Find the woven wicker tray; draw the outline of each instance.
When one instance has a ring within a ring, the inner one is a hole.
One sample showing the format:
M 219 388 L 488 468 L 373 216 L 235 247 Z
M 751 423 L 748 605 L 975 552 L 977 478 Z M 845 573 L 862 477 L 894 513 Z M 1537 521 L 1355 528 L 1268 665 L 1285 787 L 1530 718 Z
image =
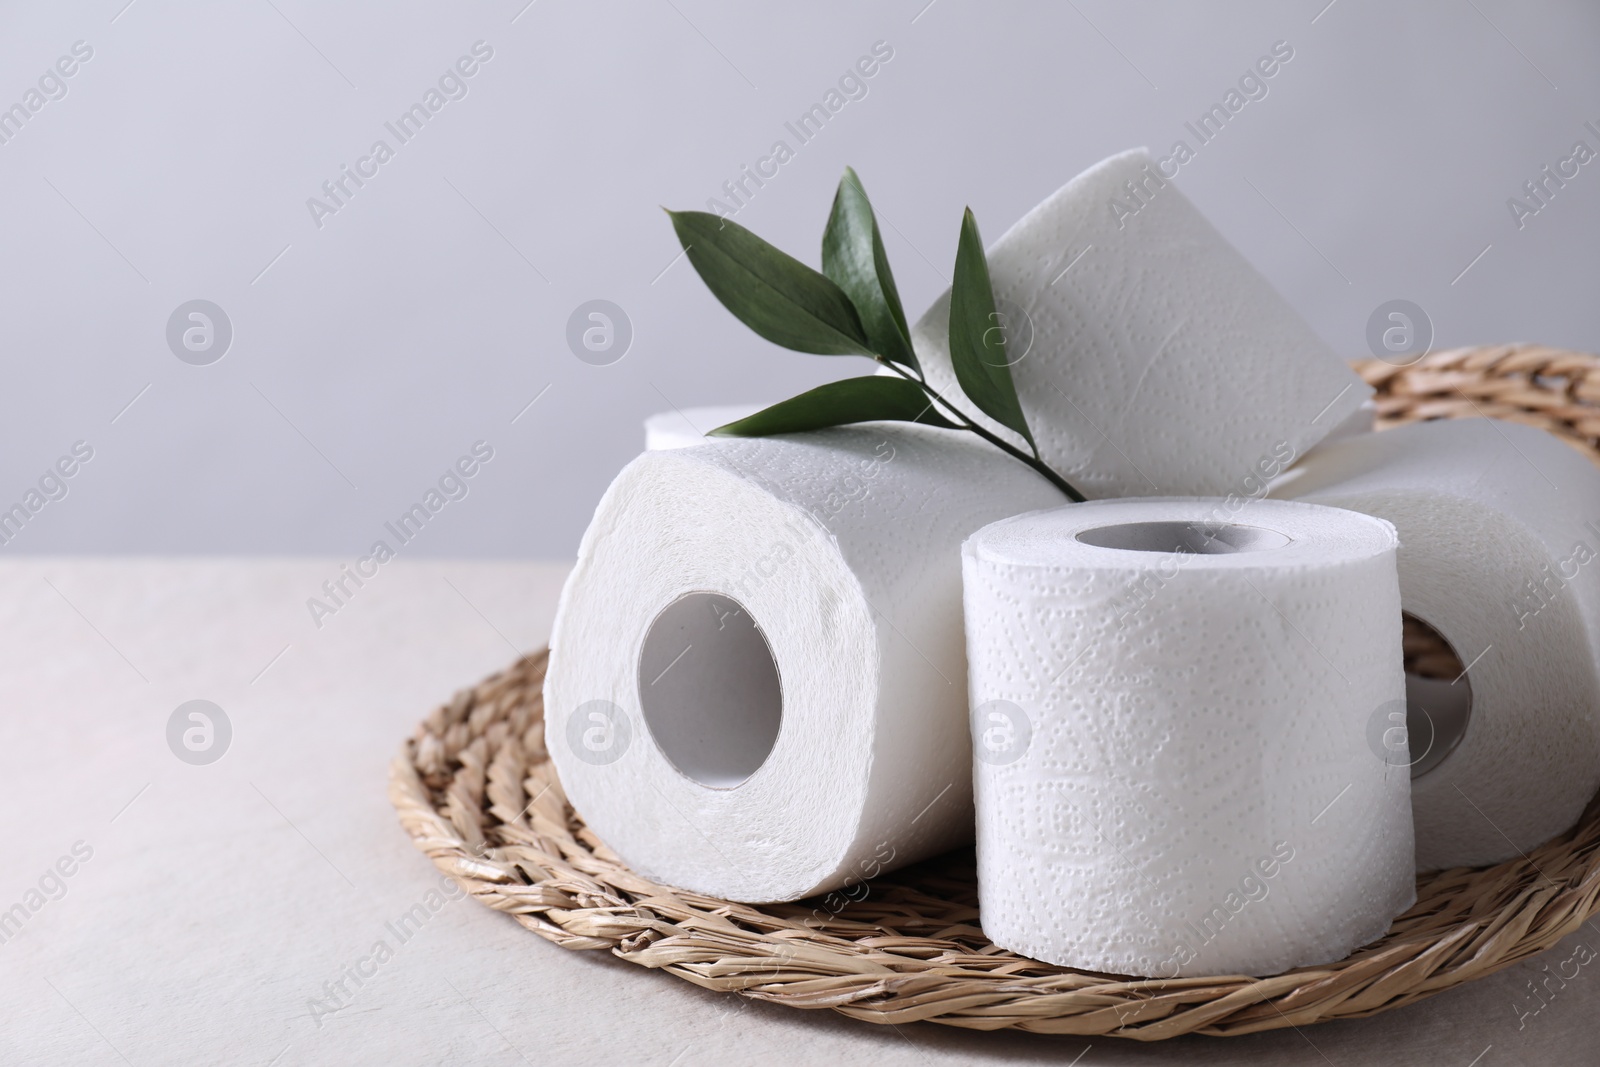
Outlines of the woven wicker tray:
M 1045 965 L 992 946 L 980 930 L 972 852 L 958 851 L 815 900 L 750 907 L 655 884 L 631 871 L 589 831 L 568 803 L 544 747 L 541 690 L 547 654 L 540 652 L 464 691 L 428 716 L 391 765 L 390 796 L 413 843 L 479 900 L 564 948 L 608 950 L 625 960 L 669 972 L 696 984 L 800 1008 L 827 1008 L 878 1024 L 928 1021 L 964 1027 L 1158 1040 L 1188 1033 L 1234 1035 L 1387 1011 L 1498 970 L 1546 949 L 1600 910 L 1600 815 L 1593 806 L 1576 828 L 1517 860 L 1486 869 L 1458 869 L 1418 877 L 1418 902 L 1380 940 L 1337 963 L 1274 976 L 1133 980 Z M 1357 368 L 1377 389 L 1381 425 L 1443 417 L 1493 416 L 1528 423 L 1556 433 L 1600 462 L 1600 358 L 1521 344 L 1437 352 L 1406 368 L 1366 361 Z M 1410 634 L 1408 660 L 1427 659 L 1426 638 Z

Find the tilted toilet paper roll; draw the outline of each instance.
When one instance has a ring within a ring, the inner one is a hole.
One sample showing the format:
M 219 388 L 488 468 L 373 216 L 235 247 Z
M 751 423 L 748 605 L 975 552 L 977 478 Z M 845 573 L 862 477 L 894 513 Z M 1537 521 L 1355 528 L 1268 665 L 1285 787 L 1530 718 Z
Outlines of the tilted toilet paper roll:
M 1331 429 L 1320 444 L 1326 445 L 1361 435 L 1374 432 L 1376 428 L 1376 405 L 1374 400 L 1369 398 Z
M 704 436 L 711 430 L 754 414 L 769 405 L 745 404 L 683 408 L 655 414 L 645 419 L 646 450 L 661 450 L 694 446 L 709 443 L 714 440 Z
M 1236 491 L 1262 458 L 1282 451 L 1301 456 L 1354 413 L 1372 392 L 1328 347 L 1140 149 L 1113 156 L 1079 175 L 1026 215 L 987 249 L 991 277 L 1021 405 L 1047 463 L 1090 498 L 1178 494 L 1223 495 Z M 931 383 L 947 396 L 959 396 L 948 351 L 948 291 L 913 327 L 913 342 Z
M 958 545 L 973 530 L 1002 516 L 1061 502 L 1061 495 L 1035 472 L 958 431 L 877 424 L 779 438 L 741 439 L 638 456 L 615 480 L 598 506 L 560 600 L 545 691 L 547 743 L 568 796 L 595 833 L 643 875 L 692 890 L 743 901 L 796 900 L 969 841 L 973 827 Z
M 1386 518 L 1400 531 L 1399 574 L 1403 608 L 1442 635 L 1467 669 L 1459 682 L 1414 701 L 1409 736 L 1419 870 L 1498 863 L 1529 850 L 1573 825 L 1600 783 L 1600 468 L 1545 431 L 1513 423 L 1476 418 L 1412 424 L 1321 447 L 1274 485 L 1271 494 L 1347 508 Z M 1448 710 L 1464 702 L 1469 711 Z
M 1380 935 L 1415 900 L 1408 774 L 1370 751 L 1365 730 L 1374 714 L 1404 706 L 1395 533 L 1388 523 L 1349 511 L 1276 501 L 1157 499 L 1094 502 L 1005 519 L 976 532 L 962 548 L 972 711 L 980 911 L 984 931 L 996 944 L 1047 962 L 1105 972 L 1158 977 L 1275 972 L 1339 959 Z

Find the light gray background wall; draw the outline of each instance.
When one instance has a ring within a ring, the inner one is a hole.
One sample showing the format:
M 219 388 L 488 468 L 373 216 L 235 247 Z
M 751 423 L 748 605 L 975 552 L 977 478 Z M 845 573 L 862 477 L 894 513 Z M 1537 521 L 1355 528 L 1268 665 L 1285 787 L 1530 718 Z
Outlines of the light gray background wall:
M 500 0 L 493 3 L 103 0 L 93 3 L 8 5 L 0 14 L 0 107 L 18 100 L 78 40 L 94 54 L 0 151 L 0 359 L 0 504 L 15 501 L 80 438 L 95 456 L 2 552 L 360 553 L 476 439 L 491 442 L 496 457 L 405 553 L 567 557 L 608 479 L 641 446 L 640 419 L 665 407 L 779 398 L 866 364 L 786 353 L 758 340 L 718 307 L 684 261 L 659 206 L 698 207 L 781 138 L 797 153 L 738 216 L 742 223 L 811 262 L 841 167 L 854 164 L 889 223 L 887 247 L 913 314 L 943 289 L 962 205 L 971 204 L 991 238 L 1079 169 L 1132 144 L 1165 149 L 1275 41 L 1288 40 L 1295 57 L 1181 174 L 1178 183 L 1340 352 L 1363 354 L 1367 316 L 1384 300 L 1405 296 L 1428 310 L 1442 345 L 1523 338 L 1599 350 L 1600 163 L 1590 165 L 1519 231 L 1505 200 L 1600 127 L 1600 10 L 1579 0 L 1426 2 L 976 3 L 971 0 L 742 4 L 727 0 Z M 365 153 L 394 120 L 480 39 L 494 56 L 339 212 L 316 225 L 305 201 Z M 625 308 L 636 334 L 626 357 L 607 367 L 581 363 L 565 343 L 568 315 L 594 297 Z M 170 313 L 196 297 L 222 306 L 236 334 L 224 358 L 206 367 L 181 363 L 165 342 Z M 894 58 L 804 147 L 784 129 L 879 40 Z

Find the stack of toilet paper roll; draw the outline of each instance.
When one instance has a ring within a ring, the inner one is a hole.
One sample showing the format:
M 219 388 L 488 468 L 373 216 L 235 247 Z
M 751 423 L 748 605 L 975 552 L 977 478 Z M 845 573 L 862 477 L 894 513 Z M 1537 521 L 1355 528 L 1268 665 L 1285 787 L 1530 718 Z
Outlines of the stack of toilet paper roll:
M 1600 781 L 1600 565 L 1600 470 L 1538 431 L 1479 420 L 1373 433 L 1371 394 L 1141 151 L 1113 157 L 1068 183 L 996 241 L 988 259 L 1021 401 L 1045 461 L 1095 500 L 1074 506 L 1030 469 L 962 432 L 884 423 L 759 439 L 703 437 L 755 408 L 683 409 L 650 420 L 646 451 L 621 472 L 599 505 L 559 604 L 545 689 L 547 744 L 568 796 L 593 832 L 646 877 L 721 898 L 759 903 L 814 896 L 977 838 L 983 927 L 996 944 L 1058 964 L 1137 975 L 1264 974 L 1335 959 L 1378 936 L 1411 901 L 1415 869 L 1495 862 L 1568 827 Z M 1431 626 L 1461 657 L 1459 677 L 1407 677 L 1402 664 L 1401 614 Z M 919 320 L 912 337 L 931 383 L 954 389 L 945 338 L 948 294 Z

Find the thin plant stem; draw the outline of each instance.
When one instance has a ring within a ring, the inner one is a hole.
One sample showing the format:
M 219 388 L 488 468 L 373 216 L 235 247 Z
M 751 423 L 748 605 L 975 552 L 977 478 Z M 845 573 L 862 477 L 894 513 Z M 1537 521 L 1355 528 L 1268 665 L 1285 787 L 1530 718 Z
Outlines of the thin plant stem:
M 897 374 L 919 386 L 933 401 L 940 405 L 961 424 L 961 428 L 971 432 L 1018 460 L 1028 465 L 1049 481 L 1073 502 L 1085 502 L 1086 498 L 1069 483 L 1049 467 L 1039 456 L 1036 447 L 1032 456 L 975 423 L 920 377 L 913 377 L 897 364 L 879 356 L 873 356 L 875 360 L 888 367 Z

